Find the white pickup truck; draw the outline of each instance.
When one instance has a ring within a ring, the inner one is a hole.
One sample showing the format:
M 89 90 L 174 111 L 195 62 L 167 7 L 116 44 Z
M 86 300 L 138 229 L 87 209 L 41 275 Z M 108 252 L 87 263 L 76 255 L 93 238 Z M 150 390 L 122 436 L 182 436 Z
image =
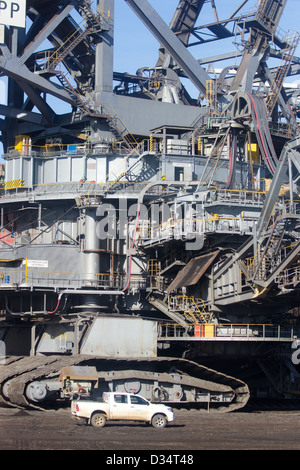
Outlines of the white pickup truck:
M 90 424 L 94 427 L 101 427 L 105 426 L 106 422 L 110 420 L 130 420 L 151 423 L 154 428 L 163 428 L 168 423 L 174 420 L 174 414 L 172 408 L 162 404 L 154 404 L 148 401 L 144 398 L 138 395 L 127 393 L 105 392 L 103 395 L 103 400 L 99 401 L 83 399 L 73 400 L 71 406 L 71 410 L 72 416 L 76 419 L 83 420 L 86 424 Z

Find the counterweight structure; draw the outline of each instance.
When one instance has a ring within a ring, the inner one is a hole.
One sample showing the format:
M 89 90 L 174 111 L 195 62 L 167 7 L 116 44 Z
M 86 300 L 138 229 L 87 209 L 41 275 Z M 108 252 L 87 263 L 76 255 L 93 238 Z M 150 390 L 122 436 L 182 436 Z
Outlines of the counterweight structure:
M 286 77 L 299 74 L 299 60 L 296 56 L 299 33 L 279 34 L 278 24 L 289 1 L 265 0 L 237 4 L 229 17 L 223 20 L 218 0 L 180 0 L 169 27 L 147 0 L 124 0 L 160 43 L 156 64 L 140 67 L 135 74 L 115 72 L 113 64 L 115 0 L 77 0 L 69 1 L 27 0 L 27 29 L 2 26 L 0 70 L 8 78 L 7 106 L 0 105 L 5 164 L 5 178 L 1 202 L 0 289 L 1 401 L 21 407 L 53 405 L 78 393 L 90 394 L 105 390 L 135 390 L 153 400 L 176 403 L 206 403 L 228 411 L 244 406 L 251 395 L 290 398 L 299 395 L 297 367 L 292 358 L 293 347 L 297 347 L 298 332 L 296 311 L 299 306 L 299 218 L 298 181 L 300 170 L 300 139 L 298 135 L 298 89 L 285 86 Z M 192 46 L 229 39 L 240 47 L 206 59 L 195 59 Z M 196 100 L 183 84 L 187 78 L 198 92 Z M 209 10 L 213 20 L 200 26 L 202 13 Z M 57 102 L 65 104 L 70 111 L 60 115 L 56 109 Z

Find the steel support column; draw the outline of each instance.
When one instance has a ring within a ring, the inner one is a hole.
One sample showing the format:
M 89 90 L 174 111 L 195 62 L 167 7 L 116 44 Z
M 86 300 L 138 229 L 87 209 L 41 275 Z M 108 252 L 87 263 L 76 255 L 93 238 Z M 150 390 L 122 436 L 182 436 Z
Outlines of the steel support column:
M 99 0 L 98 3 L 100 10 L 109 11 L 110 26 L 109 30 L 103 32 L 102 40 L 98 43 L 96 47 L 95 64 L 95 92 L 99 92 L 103 91 L 108 92 L 113 92 L 113 57 L 114 35 L 114 31 L 113 27 L 114 21 L 114 0 Z

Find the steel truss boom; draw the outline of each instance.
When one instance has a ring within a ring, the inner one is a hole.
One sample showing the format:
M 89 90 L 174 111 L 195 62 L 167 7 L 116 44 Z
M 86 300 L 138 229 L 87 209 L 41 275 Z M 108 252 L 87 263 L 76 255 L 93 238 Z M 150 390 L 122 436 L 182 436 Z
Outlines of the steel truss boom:
M 185 46 L 188 46 L 189 39 L 198 17 L 200 13 L 205 2 L 205 0 L 192 0 L 187 2 L 184 0 L 180 0 L 176 10 L 169 26 L 171 30 L 172 30 Z M 157 66 L 162 66 L 166 58 L 166 54 L 164 50 L 160 50 L 160 57 L 157 63 Z
M 254 79 L 261 62 L 263 62 L 269 52 L 269 44 L 275 32 L 285 7 L 287 0 L 282 1 L 274 0 L 261 0 L 254 19 L 248 23 L 251 28 L 250 36 L 238 71 L 231 86 L 231 90 L 234 91 L 242 89 L 247 93 L 251 93 Z
M 196 60 L 189 52 L 183 44 L 170 29 L 167 25 L 149 3 L 147 0 L 125 0 L 126 2 L 156 38 L 165 48 L 176 61 L 200 92 L 205 93 L 206 91 L 206 81 L 211 79 L 208 74 L 199 64 Z
M 195 26 L 195 23 L 203 7 L 205 0 L 194 0 L 187 2 L 184 0 L 180 0 L 177 8 L 170 24 L 170 28 L 172 31 L 177 33 L 177 36 L 187 47 L 192 28 Z

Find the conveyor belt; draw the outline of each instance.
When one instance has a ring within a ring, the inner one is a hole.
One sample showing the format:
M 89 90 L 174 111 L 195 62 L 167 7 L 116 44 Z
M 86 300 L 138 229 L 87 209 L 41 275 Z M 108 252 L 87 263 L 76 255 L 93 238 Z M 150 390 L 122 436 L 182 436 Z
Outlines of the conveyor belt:
M 247 93 L 251 100 L 251 104 L 253 121 L 256 135 L 260 150 L 264 160 L 271 174 L 274 174 L 278 163 L 278 158 L 274 148 L 273 143 L 268 124 L 265 107 L 262 101 L 258 98 Z

